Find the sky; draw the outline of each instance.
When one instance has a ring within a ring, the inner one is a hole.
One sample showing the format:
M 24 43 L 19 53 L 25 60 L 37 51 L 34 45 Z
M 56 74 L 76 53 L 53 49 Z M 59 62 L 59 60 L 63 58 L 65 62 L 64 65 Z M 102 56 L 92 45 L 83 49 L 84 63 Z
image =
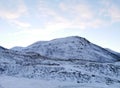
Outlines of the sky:
M 57 38 L 65 37 L 70 36 L 78 36 L 83 37 L 87 39 L 91 42 L 105 48 L 109 48 L 115 51 L 120 52 L 120 4 L 120 0 L 0 0 L 0 46 L 6 47 L 7 48 L 11 48 L 15 46 L 22 46 L 24 47 L 29 45 L 37 41 L 49 40 Z

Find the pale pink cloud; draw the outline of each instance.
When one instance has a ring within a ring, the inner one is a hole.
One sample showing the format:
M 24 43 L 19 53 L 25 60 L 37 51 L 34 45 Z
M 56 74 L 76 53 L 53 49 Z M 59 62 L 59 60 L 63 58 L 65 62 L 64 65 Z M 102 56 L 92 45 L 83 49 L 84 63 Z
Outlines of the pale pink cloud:
M 67 7 L 65 3 L 61 3 L 60 2 L 59 7 L 62 11 L 68 11 L 69 8 Z
M 10 7 L 8 6 L 6 6 L 8 5 L 2 2 L 1 3 L 2 6 L 0 6 L 0 18 L 4 19 L 6 21 L 11 25 L 14 25 L 15 27 L 23 29 L 23 28 L 27 28 L 31 26 L 28 22 L 23 21 L 19 21 L 19 19 L 23 16 L 27 15 L 28 13 L 27 7 L 26 6 L 24 2 L 24 0 L 5 0 L 9 2 Z M 11 7 L 12 5 L 12 9 Z
M 94 13 L 91 7 L 89 6 L 91 5 L 81 3 L 77 4 L 76 2 L 76 5 L 72 5 L 72 3 L 70 4 L 60 3 L 59 7 L 62 8 L 60 9 L 64 11 L 62 12 L 67 12 L 69 16 L 69 14 L 75 15 L 73 16 L 75 17 L 79 18 L 78 17 L 82 19 L 87 20 L 92 19 L 94 17 Z
M 116 4 L 114 0 L 113 1 L 111 0 L 102 0 L 102 2 L 103 8 L 101 8 L 100 13 L 101 16 L 104 16 L 110 18 L 110 19 L 112 23 L 116 22 L 120 22 L 120 7 Z
M 13 3 L 13 7 L 14 8 L 10 9 L 6 6 L 5 7 L 4 3 L 0 3 L 4 5 L 0 7 L 0 18 L 6 19 L 10 20 L 19 18 L 21 16 L 27 12 L 27 8 L 24 3 L 23 0 L 15 0 L 17 1 L 13 0 L 15 1 L 11 0 L 12 1 L 8 0 L 10 3 L 8 3 L 12 5 Z M 13 2 L 16 4 L 18 5 L 14 6 Z M 6 3 L 7 3 L 7 2 L 6 1 Z
M 89 29 L 93 28 L 97 28 L 96 29 L 106 25 L 111 25 L 111 22 L 110 24 L 109 20 L 104 19 L 103 20 L 104 16 L 109 16 L 112 20 L 112 21 L 116 22 L 114 21 L 119 21 L 120 19 L 120 11 L 118 7 L 112 5 L 112 3 L 108 0 L 102 0 L 102 4 L 100 5 L 103 5 L 103 8 L 98 8 L 98 11 L 95 11 L 94 8 L 92 8 L 91 4 L 85 3 L 78 3 L 74 4 L 70 3 L 69 4 L 64 2 L 59 3 L 58 7 L 55 7 L 60 9 L 60 14 L 53 8 L 49 7 L 44 0 L 43 0 L 39 3 L 38 8 L 39 6 L 39 14 L 37 14 L 41 17 L 39 18 L 43 18 L 43 16 L 45 20 L 46 18 L 45 27 L 43 28 L 53 30 L 58 30 L 71 28 L 75 29 L 73 28 L 80 29 L 85 29 L 89 28 Z M 71 17 L 73 19 L 70 19 L 64 16 L 64 14 Z
M 114 22 L 120 21 L 120 8 L 116 7 L 118 6 L 112 5 L 108 10 L 108 14 L 111 18 L 113 23 Z
M 18 28 L 28 28 L 32 25 L 30 23 L 21 21 L 15 20 L 11 20 L 11 23 L 15 24 Z
M 77 16 L 81 17 L 79 18 L 88 19 L 92 19 L 94 15 L 93 10 L 92 12 L 92 8 L 91 10 L 90 7 L 88 5 L 80 4 L 78 6 L 77 4 L 74 8 L 73 6 L 73 13 L 76 14 L 77 14 Z
M 109 23 L 110 22 L 100 19 L 96 19 L 88 23 L 88 27 L 89 26 L 93 28 L 97 28 L 96 29 L 102 26 L 108 25 Z

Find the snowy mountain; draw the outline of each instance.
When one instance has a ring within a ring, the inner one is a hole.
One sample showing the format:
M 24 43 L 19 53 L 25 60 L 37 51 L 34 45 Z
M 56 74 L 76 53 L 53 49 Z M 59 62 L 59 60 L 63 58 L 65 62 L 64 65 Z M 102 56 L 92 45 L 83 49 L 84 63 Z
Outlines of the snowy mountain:
M 0 47 L 0 78 L 4 79 L 3 75 L 7 77 L 12 79 L 12 78 L 7 76 L 12 76 L 14 81 L 14 79 L 26 80 L 28 80 L 24 78 L 28 78 L 34 80 L 38 80 L 49 83 L 53 81 L 59 82 L 58 83 L 57 87 L 49 87 L 52 88 L 81 88 L 83 82 L 84 84 L 85 82 L 84 88 L 111 88 L 114 86 L 114 88 L 120 88 L 120 57 L 119 55 L 101 47 L 94 44 L 90 42 L 84 38 L 76 36 L 72 36 L 70 37 L 56 39 L 49 41 L 40 41 L 33 44 L 27 47 L 15 47 L 11 49 L 7 49 L 2 47 Z M 10 88 L 8 87 L 4 87 L 5 83 L 0 80 L 0 87 L 5 88 Z M 94 87 L 90 85 L 91 87 L 87 86 L 85 87 L 86 84 L 97 84 L 97 87 Z M 32 86 L 34 87 L 21 87 L 24 88 L 39 88 L 38 86 L 36 87 Z M 109 87 L 100 87 L 101 84 L 108 86 Z M 13 88 L 22 88 L 20 87 L 10 87 Z M 60 83 L 64 81 L 63 85 Z M 45 86 L 44 86 L 43 88 L 49 88 Z M 32 81 L 33 83 L 37 81 Z M 70 86 L 71 82 L 73 84 Z M 68 83 L 69 84 L 64 84 L 64 83 Z M 13 77 L 18 77 L 16 78 Z
M 17 48 L 13 48 L 12 50 L 16 50 L 24 52 L 35 52 L 41 54 L 43 56 L 45 56 L 51 58 L 68 59 L 78 59 L 91 61 L 100 62 L 112 62 L 120 60 L 120 56 L 105 49 L 89 42 L 89 41 L 84 38 L 76 36 L 72 36 L 70 37 L 56 39 L 49 41 L 40 41 L 33 44 L 29 46 L 24 48 L 20 48 L 19 46 L 19 50 L 17 46 Z
M 18 46 L 11 48 L 11 50 L 21 51 L 24 47 L 21 47 Z
M 117 52 L 107 48 L 105 49 L 110 52 L 119 56 L 120 56 L 120 53 Z

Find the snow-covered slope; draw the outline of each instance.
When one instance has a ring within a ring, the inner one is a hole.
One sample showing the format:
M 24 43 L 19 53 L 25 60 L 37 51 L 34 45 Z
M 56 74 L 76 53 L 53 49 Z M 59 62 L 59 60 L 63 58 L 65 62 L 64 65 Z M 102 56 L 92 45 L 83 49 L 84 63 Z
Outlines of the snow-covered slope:
M 24 47 L 21 47 L 18 46 L 11 48 L 11 50 L 21 51 Z
M 101 83 L 103 84 L 99 83 L 83 83 L 79 84 L 81 83 L 69 82 L 64 82 L 66 81 L 60 82 L 56 80 L 49 81 L 45 80 L 30 79 L 26 78 L 19 78 L 7 76 L 2 76 L 4 77 L 0 77 L 0 88 L 118 88 L 120 87 L 118 83 L 118 85 L 108 85 Z
M 49 41 L 40 41 L 33 44 L 27 47 L 23 48 L 14 48 L 13 50 L 17 50 L 18 49 L 18 51 L 31 52 L 35 52 L 41 54 L 43 56 L 45 56 L 51 58 L 68 59 L 78 59 L 91 61 L 100 62 L 112 62 L 120 60 L 120 56 L 119 56 L 114 53 L 110 52 L 107 50 L 94 44 L 93 44 L 84 38 L 76 36 L 71 36 L 69 37 L 56 39 Z
M 37 62 L 35 63 L 39 63 L 41 59 L 47 58 L 45 57 L 40 55 L 40 54 L 33 52 L 25 52 L 27 53 L 22 52 L 18 51 L 20 52 L 12 50 L 11 50 L 1 47 L 0 48 L 0 63 L 13 64 L 25 64 L 32 63 L 30 64 Z
M 112 86 L 119 85 L 119 87 L 115 87 L 118 88 L 120 87 L 120 69 L 120 65 L 115 65 L 111 63 L 98 63 L 94 62 L 74 61 L 64 61 L 58 60 L 60 61 L 54 60 L 49 60 L 45 59 L 47 60 L 43 60 L 38 64 L 12 64 L 0 63 L 0 74 L 3 75 L 18 77 L 18 79 L 22 77 L 32 79 L 43 80 L 47 81 L 51 81 L 55 80 L 59 82 L 59 83 L 64 82 L 70 82 L 76 84 L 78 84 L 73 86 L 81 85 L 81 83 L 86 83 L 91 84 L 89 83 L 96 84 L 104 84 L 110 86 Z M 69 88 L 76 88 L 74 87 L 70 87 L 69 85 Z M 34 86 L 30 87 L 33 88 L 34 88 Z M 100 86 L 96 87 L 99 88 Z M 61 86 L 63 86 L 62 83 Z M 27 87 L 22 87 L 25 88 Z M 78 86 L 77 88 L 79 88 Z
M 119 56 L 120 56 L 120 53 L 117 52 L 107 48 L 105 49 L 110 52 Z
M 48 81 L 53 82 L 51 81 L 55 80 L 60 83 L 62 82 L 64 83 L 68 83 L 67 86 L 60 84 L 61 85 L 54 88 L 80 88 L 81 84 L 81 83 L 85 83 L 89 84 L 92 83 L 99 84 L 103 84 L 107 85 L 112 88 L 111 86 L 117 85 L 119 86 L 115 88 L 120 88 L 119 83 L 120 85 L 120 61 L 119 63 L 120 56 L 115 53 L 113 53 L 101 47 L 94 44 L 93 44 L 84 38 L 79 37 L 75 36 L 71 36 L 71 37 L 62 38 L 49 41 L 43 41 L 37 42 L 27 47 L 7 49 L 0 47 L 0 75 L 3 76 L 11 76 L 18 77 L 18 79 L 22 77 L 31 79 Z M 7 88 L 3 86 L 3 81 L 2 84 L 0 79 L 0 81 L 0 87 Z M 76 84 L 75 85 L 68 86 L 69 83 L 68 82 Z M 39 88 L 34 86 L 30 88 Z M 98 86 L 97 88 L 102 88 L 102 87 Z M 90 88 L 96 88 L 91 86 Z M 108 87 L 103 87 L 103 88 L 107 88 Z M 21 88 L 25 88 L 27 87 L 23 87 Z M 55 87 L 51 87 L 49 88 L 53 88 Z M 87 87 L 88 86 L 84 87 L 87 88 Z

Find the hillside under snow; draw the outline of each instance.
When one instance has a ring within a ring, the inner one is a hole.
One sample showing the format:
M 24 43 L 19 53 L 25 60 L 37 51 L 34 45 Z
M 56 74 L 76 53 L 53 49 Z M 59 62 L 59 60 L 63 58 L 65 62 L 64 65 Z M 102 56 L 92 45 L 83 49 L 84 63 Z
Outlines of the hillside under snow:
M 41 55 L 51 58 L 66 59 L 66 60 L 69 59 L 77 59 L 93 61 L 98 62 L 112 62 L 120 60 L 120 56 L 119 56 L 114 53 L 110 52 L 107 50 L 103 48 L 98 46 L 91 43 L 87 40 L 84 38 L 76 36 L 71 36 L 73 37 L 68 37 L 64 38 L 56 39 L 49 41 L 40 41 L 33 44 L 27 47 L 23 48 L 18 47 L 11 49 L 14 50 L 18 50 L 24 52 L 35 52 L 40 54 Z
M 56 39 L 49 41 L 40 41 L 33 44 L 27 47 L 15 47 L 11 49 L 6 49 L 0 46 L 0 88 L 120 88 L 120 54 L 112 51 L 108 49 L 105 49 L 90 42 L 84 38 L 76 36 L 73 36 L 69 37 Z M 15 83 L 14 82 L 16 79 L 19 85 L 11 86 L 4 86 L 7 85 L 11 85 Z M 44 83 L 41 82 L 45 82 L 49 85 L 43 85 Z M 24 83 L 27 86 L 23 87 Z M 34 86 L 30 84 L 32 84 L 37 84 Z M 93 84 L 97 84 L 94 87 Z M 8 80 L 12 81 L 12 82 L 8 82 L 10 81 Z M 53 83 L 56 82 L 58 83 Z M 37 87 L 40 86 L 42 87 Z

